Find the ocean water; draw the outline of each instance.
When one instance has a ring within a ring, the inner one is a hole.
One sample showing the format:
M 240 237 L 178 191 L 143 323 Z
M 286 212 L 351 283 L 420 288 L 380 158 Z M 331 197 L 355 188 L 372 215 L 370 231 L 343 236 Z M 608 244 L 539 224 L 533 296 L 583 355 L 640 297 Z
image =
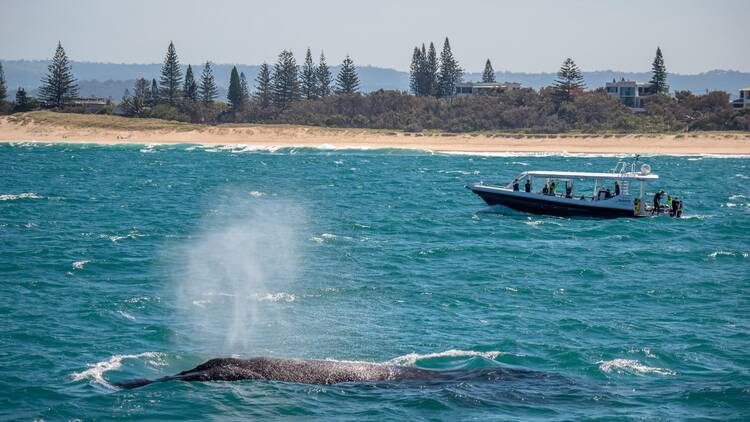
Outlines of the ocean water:
M 746 420 L 750 418 L 750 165 L 748 158 L 684 157 L 645 157 L 662 179 L 658 186 L 685 199 L 685 217 L 606 220 L 545 217 L 490 210 L 463 185 L 478 181 L 505 183 L 521 171 L 533 169 L 607 171 L 618 161 L 614 157 L 449 155 L 397 150 L 251 149 L 241 147 L 52 145 L 19 143 L 0 148 L 0 420 L 224 420 L 300 418 L 347 420 L 559 420 L 563 419 Z M 533 376 L 465 379 L 439 383 L 312 385 L 253 381 L 196 383 L 166 382 L 132 390 L 116 389 L 114 382 L 136 378 L 155 378 L 186 370 L 212 357 L 257 355 L 378 362 L 469 372 L 484 368 L 531 369 Z

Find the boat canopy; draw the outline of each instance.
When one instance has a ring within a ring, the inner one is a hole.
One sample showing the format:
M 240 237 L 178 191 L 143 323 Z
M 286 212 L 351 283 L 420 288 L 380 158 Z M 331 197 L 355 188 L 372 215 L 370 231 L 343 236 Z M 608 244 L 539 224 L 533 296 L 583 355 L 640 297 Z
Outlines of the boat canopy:
M 528 171 L 522 173 L 516 179 L 520 179 L 526 176 L 550 178 L 579 178 L 602 179 L 634 180 L 641 181 L 652 181 L 660 179 L 657 174 L 646 174 L 629 172 L 617 173 L 603 173 L 581 172 L 548 171 Z

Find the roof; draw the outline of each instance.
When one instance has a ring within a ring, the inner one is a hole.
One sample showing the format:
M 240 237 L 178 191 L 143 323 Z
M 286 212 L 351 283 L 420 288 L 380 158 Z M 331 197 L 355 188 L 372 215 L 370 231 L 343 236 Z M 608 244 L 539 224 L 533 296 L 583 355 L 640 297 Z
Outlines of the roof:
M 478 88 L 485 87 L 489 88 L 502 87 L 513 86 L 520 85 L 520 83 L 514 82 L 488 82 L 490 83 L 482 82 L 462 82 L 456 84 L 456 86 L 469 87 L 480 87 Z
M 644 175 L 640 173 L 601 173 L 579 172 L 549 171 L 530 171 L 522 173 L 522 175 L 530 175 L 536 177 L 570 178 L 583 178 L 606 179 L 635 180 L 641 180 L 645 181 L 658 180 L 658 175 L 652 174 Z

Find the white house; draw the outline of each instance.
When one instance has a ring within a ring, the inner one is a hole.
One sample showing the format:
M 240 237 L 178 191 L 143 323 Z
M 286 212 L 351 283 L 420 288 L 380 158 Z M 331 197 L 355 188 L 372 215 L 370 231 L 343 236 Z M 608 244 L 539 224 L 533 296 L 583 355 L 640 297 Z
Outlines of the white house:
M 521 85 L 518 83 L 507 82 L 503 83 L 493 83 L 466 82 L 456 84 L 456 96 L 462 96 L 476 94 L 482 94 L 502 92 L 520 89 Z
M 623 79 L 620 81 L 614 81 L 606 83 L 606 90 L 608 95 L 617 98 L 625 105 L 631 108 L 638 110 L 643 109 L 643 97 L 653 94 L 653 85 L 649 83 L 644 83 L 633 81 L 627 81 Z
M 733 101 L 733 106 L 736 108 L 750 108 L 750 87 L 746 87 L 739 90 L 739 98 Z

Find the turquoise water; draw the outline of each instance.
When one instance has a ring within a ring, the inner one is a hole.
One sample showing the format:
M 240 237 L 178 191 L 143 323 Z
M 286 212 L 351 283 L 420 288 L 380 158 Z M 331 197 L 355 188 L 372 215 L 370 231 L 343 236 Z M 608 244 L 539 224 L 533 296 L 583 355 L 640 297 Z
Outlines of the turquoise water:
M 0 147 L 0 419 L 90 420 L 243 419 L 306 417 L 352 420 L 457 419 L 750 419 L 750 160 L 741 158 L 646 157 L 663 181 L 659 186 L 684 198 L 686 219 L 593 220 L 493 213 L 463 185 L 479 181 L 504 183 L 521 171 L 535 169 L 606 171 L 615 165 L 614 157 L 456 156 L 389 150 L 371 151 L 307 149 L 256 151 L 181 146 L 163 147 L 17 144 Z M 210 357 L 258 355 L 397 363 L 435 369 L 525 368 L 548 376 L 422 384 L 312 386 L 274 382 L 161 383 L 134 390 L 118 390 L 109 383 L 140 377 L 154 378 L 188 369 Z

